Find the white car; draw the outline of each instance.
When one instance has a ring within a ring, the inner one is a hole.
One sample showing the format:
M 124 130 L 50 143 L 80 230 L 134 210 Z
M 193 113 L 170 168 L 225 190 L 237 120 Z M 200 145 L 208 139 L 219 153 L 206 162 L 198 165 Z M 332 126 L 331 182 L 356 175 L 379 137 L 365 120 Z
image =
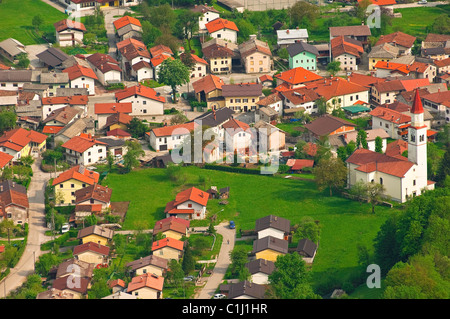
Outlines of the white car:
M 214 299 L 223 299 L 227 297 L 223 294 L 215 294 L 214 297 Z
M 427 0 L 422 0 L 418 1 L 418 4 L 426 4 L 427 2 Z
M 64 223 L 66 224 L 63 224 L 61 229 L 61 233 L 65 233 L 69 231 L 70 229 L 70 225 L 68 223 Z

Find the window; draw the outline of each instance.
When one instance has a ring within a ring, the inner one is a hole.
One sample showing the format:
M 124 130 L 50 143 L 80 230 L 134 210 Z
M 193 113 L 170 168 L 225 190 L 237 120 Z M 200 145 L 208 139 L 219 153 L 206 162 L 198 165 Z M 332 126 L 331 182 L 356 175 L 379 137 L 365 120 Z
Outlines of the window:
M 192 204 L 188 204 L 188 207 L 191 208 L 192 208 Z
M 74 196 L 75 194 L 75 192 L 71 192 L 71 195 Z
M 236 99 L 235 102 L 237 103 L 241 103 L 241 99 Z
M 146 102 L 148 101 L 143 101 L 143 105 L 146 105 Z
M 380 184 L 383 185 L 383 178 L 380 177 Z
M 91 152 L 88 152 L 88 156 L 92 155 L 91 154 Z
M 76 186 L 73 184 L 71 184 L 71 188 L 74 188 Z
M 99 149 L 98 152 L 98 153 L 102 153 L 103 149 Z
M 63 184 L 60 184 L 60 188 L 63 188 Z
M 416 180 L 413 180 L 413 184 L 415 187 L 416 183 Z

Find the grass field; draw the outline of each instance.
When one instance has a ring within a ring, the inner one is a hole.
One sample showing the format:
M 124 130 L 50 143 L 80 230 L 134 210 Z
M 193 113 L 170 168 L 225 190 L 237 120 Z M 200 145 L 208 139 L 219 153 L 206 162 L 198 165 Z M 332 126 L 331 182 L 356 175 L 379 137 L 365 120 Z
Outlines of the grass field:
M 151 229 L 157 220 L 165 217 L 163 212 L 166 204 L 181 190 L 191 186 L 207 189 L 213 184 L 219 188 L 230 186 L 230 196 L 228 205 L 220 205 L 217 200 L 210 200 L 207 207 L 210 214 L 218 214 L 217 222 L 235 220 L 238 229 L 248 230 L 254 228 L 256 219 L 272 214 L 289 219 L 292 225 L 299 223 L 303 217 L 308 216 L 320 222 L 322 230 L 318 252 L 312 268 L 314 281 L 318 287 L 333 287 L 352 278 L 362 272 L 358 265 L 357 244 L 364 245 L 371 249 L 374 238 L 388 214 L 394 214 L 395 210 L 377 206 L 376 214 L 371 214 L 369 205 L 359 203 L 337 196 L 330 197 L 327 190 L 319 193 L 313 181 L 295 180 L 274 176 L 248 175 L 201 169 L 197 167 L 184 167 L 183 172 L 187 178 L 185 184 L 180 186 L 174 185 L 168 180 L 163 169 L 147 169 L 137 170 L 125 175 L 109 174 L 103 183 L 113 189 L 112 201 L 131 201 L 123 229 L 133 229 L 139 220 L 144 220 Z M 201 221 L 193 221 L 191 225 L 208 225 L 209 219 Z M 201 176 L 206 178 L 206 185 L 198 181 Z
M 43 23 L 40 30 L 45 33 L 50 34 L 54 33 L 54 29 L 53 24 L 58 21 L 64 19 L 66 15 L 40 0 L 23 0 L 19 1 L 15 0 L 3 0 L 0 4 L 0 41 L 12 37 L 26 45 L 37 44 L 45 42 L 40 37 L 36 35 L 32 26 L 32 20 L 34 16 L 39 15 L 43 18 Z

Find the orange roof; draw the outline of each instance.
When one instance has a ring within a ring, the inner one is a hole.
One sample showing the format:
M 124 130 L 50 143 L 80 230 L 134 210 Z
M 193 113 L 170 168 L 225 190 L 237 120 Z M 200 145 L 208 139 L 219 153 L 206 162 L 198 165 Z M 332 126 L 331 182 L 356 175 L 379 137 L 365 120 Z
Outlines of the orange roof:
M 434 63 L 438 68 L 448 66 L 450 65 L 450 57 L 445 59 L 439 60 L 434 60 Z
M 402 140 L 396 140 L 392 142 L 387 144 L 385 154 L 389 156 L 398 156 L 402 154 L 403 154 L 403 152 L 408 150 L 408 144 L 406 141 Z
M 104 114 L 123 113 L 131 113 L 132 111 L 132 104 L 131 102 L 129 103 L 96 103 L 94 106 L 95 114 Z
M 159 54 L 155 56 L 150 60 L 150 61 L 154 68 L 155 67 L 159 65 L 165 60 L 169 58 L 172 60 L 174 60 L 175 59 L 171 56 L 164 54 Z
M 83 76 L 88 77 L 94 79 L 98 79 L 95 73 L 92 69 L 81 66 L 77 64 L 76 64 L 71 67 L 65 69 L 61 72 L 69 73 L 68 74 L 71 81 L 78 78 Z
M 161 45 L 157 45 L 149 49 L 150 53 L 151 53 L 152 57 L 154 57 L 160 54 L 171 55 L 173 55 L 173 51 L 167 46 L 160 44 Z
M 197 203 L 203 206 L 206 206 L 208 201 L 209 195 L 208 193 L 194 187 L 185 190 L 177 194 L 176 197 L 175 202 L 176 200 L 176 206 L 189 200 Z
M 191 54 L 192 57 L 195 62 L 198 63 L 204 64 L 208 65 L 208 62 L 205 60 L 201 58 L 194 54 Z
M 264 75 L 260 77 L 259 78 L 260 81 L 262 82 L 269 81 L 273 81 L 273 77 L 269 75 L 265 74 L 267 75 Z
M 158 291 L 162 291 L 164 283 L 164 277 L 155 275 L 155 274 L 146 273 L 135 277 L 132 280 L 128 285 L 127 291 L 130 292 L 143 288 L 150 288 Z
M 328 78 L 319 80 L 305 84 L 307 89 L 313 89 L 319 96 L 323 96 L 328 100 L 335 97 L 362 92 L 368 91 L 367 87 L 349 81 L 339 77 L 332 78 Z
M 99 177 L 99 173 L 85 169 L 83 166 L 78 165 L 68 170 L 61 173 L 58 177 L 53 180 L 52 186 L 53 186 L 71 179 L 74 179 L 86 184 L 93 185 L 93 184 L 98 182 Z
M 165 136 L 178 135 L 182 135 L 187 134 L 186 130 L 190 131 L 189 132 L 193 131 L 196 123 L 195 122 L 192 122 L 188 123 L 169 126 L 166 126 L 158 128 L 152 129 L 153 134 L 158 137 Z
M 275 77 L 287 83 L 295 85 L 310 82 L 315 80 L 322 79 L 323 77 L 305 69 L 301 67 L 296 67 L 298 68 L 291 69 L 287 71 L 285 71 L 279 74 L 275 75 Z
M 416 88 L 413 104 L 411 109 L 411 113 L 416 114 L 424 113 L 424 112 L 421 99 L 419 95 L 419 93 L 417 89 Z
M 133 24 L 137 26 L 141 27 L 141 24 L 139 20 L 133 17 L 129 16 L 124 16 L 114 21 L 113 23 L 116 29 L 117 30 L 129 24 Z
M 382 6 L 389 5 L 393 5 L 397 3 L 395 0 L 370 0 L 370 2 L 374 5 Z M 358 2 L 359 3 L 363 1 L 364 0 L 357 0 Z
M 403 158 L 400 156 L 395 157 L 382 154 L 362 148 L 355 151 L 347 160 L 346 162 L 354 164 L 359 165 L 356 170 L 368 173 L 369 172 L 379 171 L 387 174 L 399 177 L 404 177 L 414 164 L 405 158 Z
M 140 84 L 135 86 L 124 89 L 124 90 L 120 91 L 115 94 L 116 99 L 119 101 L 132 96 L 137 95 L 160 102 L 165 103 L 166 99 L 162 96 L 157 95 L 157 92 L 153 89 Z
M 160 240 L 156 241 L 152 243 L 152 251 L 153 251 L 166 247 L 170 247 L 176 249 L 180 251 L 183 251 L 184 247 L 184 242 L 173 238 L 167 237 Z
M 225 84 L 223 80 L 219 77 L 215 75 L 211 74 L 208 75 L 192 83 L 193 88 L 196 93 L 202 92 L 203 90 L 205 94 L 206 94 L 216 89 L 221 90 L 223 85 Z
M 62 143 L 62 147 L 69 149 L 70 149 L 79 153 L 83 153 L 91 147 L 97 144 L 106 145 L 105 143 L 101 142 L 89 137 L 85 137 L 80 135 L 81 136 L 76 136 L 71 139 L 63 144 Z
M 4 133 L 0 138 L 0 146 L 2 146 L 18 151 L 22 150 L 28 143 L 33 142 L 40 144 L 47 139 L 47 135 L 31 130 L 29 131 L 22 128 L 17 128 Z
M 383 44 L 386 43 L 391 43 L 402 46 L 408 48 L 412 47 L 413 46 L 416 39 L 416 37 L 407 34 L 400 31 L 399 31 L 386 35 L 381 35 L 380 38 L 376 44 L 377 45 Z M 383 0 L 386 1 L 392 1 L 390 0 Z M 392 0 L 394 3 L 395 4 L 395 0 Z M 376 0 L 371 0 L 374 1 Z
M 88 251 L 100 254 L 106 256 L 110 255 L 109 254 L 110 248 L 107 246 L 101 245 L 97 243 L 91 242 L 86 242 L 88 243 L 81 244 L 74 247 L 73 251 L 73 255 L 75 256 L 84 252 Z
M 107 132 L 107 136 L 125 137 L 130 137 L 131 135 L 131 134 L 121 129 L 117 128 L 113 130 Z
M 57 133 L 65 127 L 63 126 L 55 126 L 47 125 L 43 127 L 42 133 L 47 134 L 55 134 Z
M 411 91 L 423 86 L 427 86 L 430 85 L 430 82 L 428 78 L 424 78 L 420 79 L 416 79 L 404 80 L 400 80 L 401 83 L 406 91 Z M 388 83 L 390 82 L 385 82 Z
M 227 29 L 233 30 L 238 32 L 239 30 L 234 22 L 225 19 L 219 18 L 217 18 L 210 22 L 205 25 L 205 26 L 210 34 L 211 33 L 218 31 L 218 30 Z
M 314 163 L 314 160 L 302 159 L 288 159 L 288 162 L 287 160 L 286 165 L 291 167 L 292 170 L 300 170 L 304 168 L 305 167 L 313 167 Z
M 333 57 L 336 57 L 345 53 L 348 54 L 358 57 L 363 53 L 364 53 L 364 50 L 361 43 L 349 38 L 347 38 L 343 36 L 338 36 L 340 37 L 336 37 L 331 40 L 331 49 Z
M 115 279 L 117 280 L 113 280 L 109 282 L 108 281 L 108 285 L 111 289 L 112 288 L 116 286 L 119 286 L 125 288 L 126 286 L 125 282 L 121 279 Z
M 404 123 L 408 123 L 411 121 L 411 117 L 407 115 L 401 113 L 387 108 L 385 107 L 377 107 L 369 113 L 371 115 L 375 117 L 380 118 L 393 123 L 400 124 Z
M 349 81 L 369 88 L 370 87 L 375 83 L 384 82 L 386 81 L 386 79 L 368 75 L 352 72 L 350 76 L 348 77 Z
M 245 131 L 246 130 L 250 128 L 251 127 L 247 124 L 243 122 L 233 118 L 230 119 L 222 125 L 222 129 L 223 128 L 227 131 L 230 129 L 236 130 L 240 129 Z
M 15 157 L 11 155 L 6 153 L 0 152 L 0 168 L 2 169 Z
M 389 62 L 379 61 L 375 64 L 374 68 L 376 69 L 380 68 L 381 69 L 385 69 L 393 71 L 397 71 L 402 73 L 405 74 L 409 74 L 410 70 L 409 69 L 409 65 L 400 63 Z

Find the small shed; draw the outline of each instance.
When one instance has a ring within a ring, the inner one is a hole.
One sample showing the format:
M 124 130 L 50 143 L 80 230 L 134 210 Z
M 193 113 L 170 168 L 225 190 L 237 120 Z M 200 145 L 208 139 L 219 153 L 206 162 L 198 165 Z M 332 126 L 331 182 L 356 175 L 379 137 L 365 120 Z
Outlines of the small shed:
M 302 258 L 305 262 L 311 264 L 314 260 L 317 249 L 317 245 L 313 242 L 310 240 L 306 238 L 299 240 L 299 242 L 296 251 Z
M 230 187 L 228 186 L 229 187 L 222 188 L 219 190 L 220 198 L 223 199 L 228 199 L 229 197 Z

